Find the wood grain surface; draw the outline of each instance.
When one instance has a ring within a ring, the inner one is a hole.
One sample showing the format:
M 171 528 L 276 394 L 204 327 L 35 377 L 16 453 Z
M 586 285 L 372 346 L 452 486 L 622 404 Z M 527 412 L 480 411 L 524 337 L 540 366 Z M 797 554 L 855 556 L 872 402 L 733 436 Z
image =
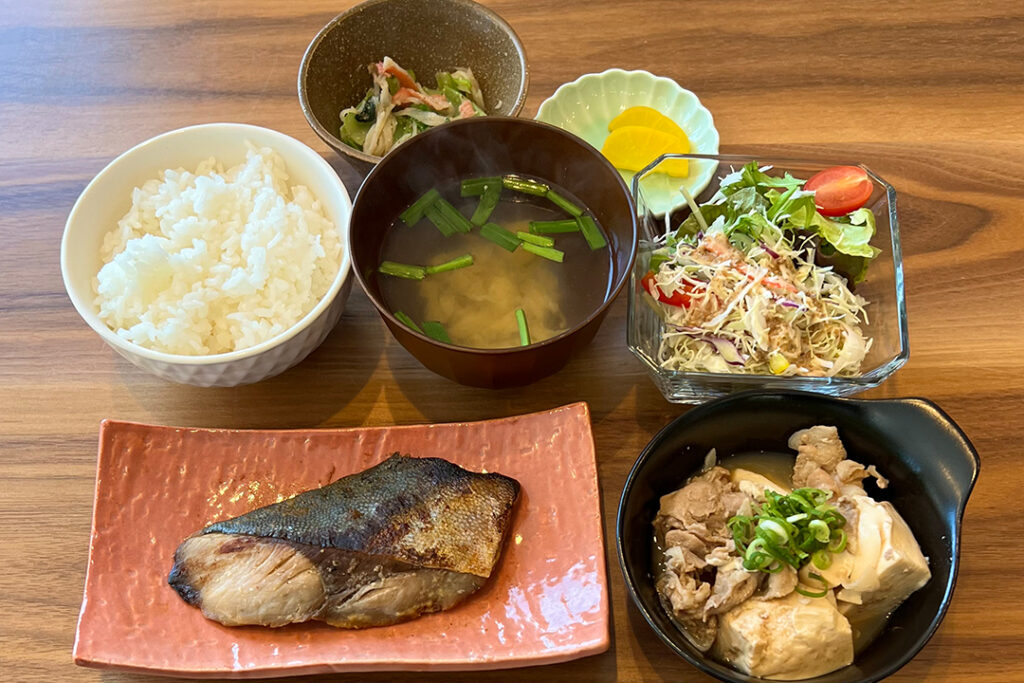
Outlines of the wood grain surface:
M 362 292 L 354 291 L 341 322 L 323 346 L 298 367 L 273 380 L 237 389 L 202 389 L 173 385 L 143 373 L 114 354 L 76 315 L 61 284 L 57 250 L 66 215 L 85 184 L 115 155 L 150 136 L 185 125 L 213 121 L 245 121 L 281 130 L 322 151 L 355 194 L 360 176 L 316 138 L 301 115 L 294 89 L 302 51 L 319 28 L 351 2 L 72 0 L 1 0 L 0 5 L 0 608 L 0 680 L 141 682 L 147 677 L 76 668 L 70 656 L 86 566 L 99 420 L 106 417 L 184 426 L 289 428 L 400 424 L 500 417 L 586 399 L 591 406 L 603 497 L 614 625 L 613 647 L 605 654 L 558 666 L 482 674 L 338 676 L 330 680 L 707 680 L 660 643 L 628 602 L 614 557 L 614 513 L 627 470 L 651 435 L 686 408 L 665 403 L 624 346 L 625 301 L 619 299 L 593 344 L 556 375 L 526 388 L 496 392 L 460 387 L 428 373 L 391 339 Z M 831 3 L 532 0 L 487 1 L 516 28 L 525 46 L 532 72 L 526 117 L 563 82 L 611 67 L 648 69 L 695 91 L 714 114 L 724 150 L 863 160 L 898 188 L 904 247 L 912 355 L 904 370 L 866 397 L 925 396 L 941 404 L 972 438 L 982 457 L 982 475 L 967 511 L 959 586 L 947 618 L 929 646 L 894 678 L 899 681 L 1024 681 L 1024 573 L 1020 564 L 1024 367 L 1024 4 L 1000 1 Z

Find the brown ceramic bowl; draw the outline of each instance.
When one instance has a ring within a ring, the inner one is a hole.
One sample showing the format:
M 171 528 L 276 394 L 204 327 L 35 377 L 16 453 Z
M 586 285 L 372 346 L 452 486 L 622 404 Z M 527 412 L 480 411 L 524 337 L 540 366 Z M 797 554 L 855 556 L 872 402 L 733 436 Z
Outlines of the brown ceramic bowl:
M 373 83 L 366 66 L 389 56 L 404 67 L 412 69 L 429 87 L 433 85 L 433 74 L 459 67 L 470 67 L 480 84 L 488 114 L 515 116 L 524 104 L 528 82 L 525 52 L 515 31 L 496 13 L 470 0 L 368 0 L 335 17 L 313 39 L 303 56 L 298 77 L 298 98 L 308 123 L 322 140 L 340 154 L 372 164 L 380 160 L 378 156 L 367 154 L 348 146 L 339 139 L 340 111 L 359 102 Z
M 562 129 L 534 121 L 502 117 L 487 117 L 456 121 L 417 135 L 386 156 L 366 178 L 355 200 L 350 228 L 350 252 L 356 277 L 396 339 L 428 369 L 462 384 L 494 388 L 527 384 L 561 369 L 573 353 L 591 340 L 628 277 L 636 254 L 636 218 L 629 193 L 620 175 L 596 149 Z M 460 178 L 516 173 L 542 178 L 566 189 L 581 200 L 605 229 L 612 255 L 612 285 L 604 302 L 576 327 L 550 339 L 527 346 L 502 349 L 476 349 L 441 343 L 410 329 L 394 318 L 382 299 L 376 274 L 386 233 L 403 210 L 428 189 Z

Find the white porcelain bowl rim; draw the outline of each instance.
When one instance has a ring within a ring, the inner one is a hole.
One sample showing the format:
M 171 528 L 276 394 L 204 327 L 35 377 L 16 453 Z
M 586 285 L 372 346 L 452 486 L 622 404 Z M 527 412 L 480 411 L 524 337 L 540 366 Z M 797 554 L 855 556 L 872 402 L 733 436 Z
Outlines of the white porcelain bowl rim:
M 251 124 L 216 122 L 189 126 L 165 132 L 142 142 L 123 152 L 105 166 L 87 185 L 77 199 L 67 219 L 61 242 L 61 269 L 65 290 L 82 319 L 111 346 L 150 360 L 182 365 L 207 365 L 234 361 L 258 355 L 294 337 L 325 311 L 341 290 L 350 270 L 350 255 L 347 248 L 343 249 L 339 270 L 326 293 L 309 312 L 289 328 L 269 339 L 250 347 L 225 353 L 197 356 L 174 354 L 153 350 L 123 339 L 100 320 L 89 299 L 83 299 L 78 289 L 69 281 L 67 263 L 70 231 L 78 219 L 79 210 L 85 198 L 102 177 L 130 157 L 150 146 L 171 137 L 182 136 L 198 130 L 221 130 L 225 132 L 256 132 L 277 139 L 283 144 L 294 146 L 310 164 L 328 172 L 334 178 L 350 217 L 352 208 L 351 198 L 340 178 L 327 161 L 314 150 L 297 139 L 275 130 Z M 348 221 L 339 236 L 343 245 L 347 245 Z
M 556 100 L 562 91 L 578 85 L 585 80 L 596 79 L 611 74 L 620 74 L 627 76 L 639 74 L 648 76 L 656 81 L 666 82 L 681 91 L 694 96 L 697 103 L 697 109 L 706 112 L 711 122 L 710 127 L 715 139 L 715 148 L 710 154 L 717 154 L 720 141 L 720 137 L 714 123 L 714 118 L 710 110 L 701 102 L 699 97 L 689 89 L 685 88 L 673 79 L 663 76 L 659 76 L 643 69 L 627 70 L 616 67 L 600 72 L 594 72 L 581 75 L 572 81 L 561 84 L 552 95 L 545 99 L 539 107 L 535 118 L 540 118 L 547 106 L 555 106 L 551 104 Z

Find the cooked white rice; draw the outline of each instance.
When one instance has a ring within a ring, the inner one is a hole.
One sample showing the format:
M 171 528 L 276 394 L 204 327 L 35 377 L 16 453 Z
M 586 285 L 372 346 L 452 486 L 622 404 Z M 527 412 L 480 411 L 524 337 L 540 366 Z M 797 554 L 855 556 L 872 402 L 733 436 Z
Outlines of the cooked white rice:
M 327 219 L 319 202 L 304 185 L 289 186 L 285 163 L 273 150 L 250 145 L 245 162 L 227 170 L 213 158 L 201 163 L 193 174 L 183 169 L 168 170 L 133 191 L 132 208 L 105 237 L 102 247 L 103 265 L 93 283 L 99 315 L 121 338 L 154 350 L 183 355 L 209 355 L 252 347 L 286 330 L 308 313 L 327 292 L 340 267 L 342 249 L 336 227 Z

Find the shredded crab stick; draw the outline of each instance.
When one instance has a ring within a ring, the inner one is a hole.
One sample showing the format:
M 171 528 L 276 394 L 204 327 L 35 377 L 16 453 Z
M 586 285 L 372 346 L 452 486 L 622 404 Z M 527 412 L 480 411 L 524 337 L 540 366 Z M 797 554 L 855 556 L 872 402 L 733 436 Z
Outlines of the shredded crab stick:
M 395 77 L 403 87 L 416 90 L 418 85 L 410 74 L 390 57 L 385 57 L 383 61 L 377 63 L 378 73 L 391 75 Z
M 444 111 L 450 107 L 448 99 L 443 95 L 432 95 L 408 88 L 400 88 L 392 97 L 392 103 L 396 106 L 418 102 L 429 106 L 437 111 Z
M 373 84 L 359 103 L 340 112 L 339 138 L 347 145 L 367 153 L 382 156 L 406 140 L 427 129 L 453 120 L 485 115 L 483 97 L 478 84 L 470 69 L 457 69 L 450 73 L 440 72 L 436 74 L 437 88 L 428 88 L 418 82 L 413 72 L 402 67 L 388 56 L 382 61 L 369 64 L 368 69 Z

